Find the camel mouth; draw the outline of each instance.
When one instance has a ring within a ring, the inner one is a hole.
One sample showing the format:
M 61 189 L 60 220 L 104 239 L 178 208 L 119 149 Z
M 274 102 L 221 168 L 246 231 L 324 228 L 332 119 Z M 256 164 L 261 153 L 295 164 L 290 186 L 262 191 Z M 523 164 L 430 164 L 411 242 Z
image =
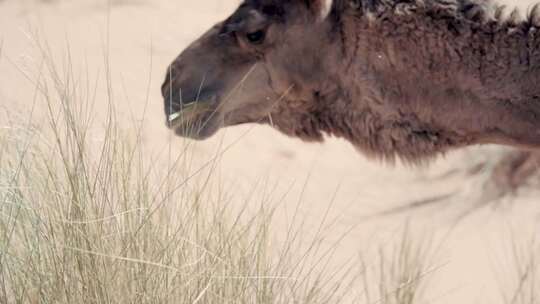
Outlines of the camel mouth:
M 216 98 L 214 97 L 207 100 L 200 100 L 182 104 L 181 110 L 171 112 L 171 113 L 166 116 L 168 128 L 174 131 L 177 135 L 194 139 L 203 139 L 208 137 L 217 131 L 216 125 L 216 121 L 219 117 L 217 110 L 214 105 L 216 104 Z
M 178 127 L 176 126 L 181 125 L 186 125 L 197 121 L 199 117 L 209 112 L 213 112 L 212 106 L 216 101 L 216 97 L 212 97 L 207 100 L 195 100 L 190 102 L 186 102 L 182 103 L 180 109 L 176 111 L 169 111 L 167 118 L 167 122 L 170 128 Z

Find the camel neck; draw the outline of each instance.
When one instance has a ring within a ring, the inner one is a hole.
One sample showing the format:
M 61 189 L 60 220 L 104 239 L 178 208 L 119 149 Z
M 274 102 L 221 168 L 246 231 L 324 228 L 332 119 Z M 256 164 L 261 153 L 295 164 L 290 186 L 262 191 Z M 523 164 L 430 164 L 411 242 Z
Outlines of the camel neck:
M 347 117 L 346 130 L 354 127 L 354 121 L 368 123 L 362 130 L 378 130 L 365 135 L 360 142 L 369 148 L 374 146 L 378 156 L 392 150 L 398 155 L 414 160 L 423 156 L 470 144 L 491 143 L 514 145 L 519 142 L 527 142 L 537 146 L 540 142 L 540 119 L 540 109 L 534 101 L 540 97 L 540 48 L 540 37 L 531 26 L 531 22 L 511 25 L 480 14 L 487 13 L 487 8 L 481 6 L 479 15 L 468 14 L 457 2 L 452 5 L 444 6 L 445 1 L 434 0 L 422 5 L 411 2 L 399 5 L 391 1 L 381 1 L 379 6 L 367 7 L 363 6 L 356 10 L 346 9 L 338 17 L 340 44 L 340 86 L 345 91 L 341 106 L 332 105 L 329 111 L 340 108 L 345 113 L 332 117 Z M 352 140 L 360 138 L 359 133 L 355 133 Z

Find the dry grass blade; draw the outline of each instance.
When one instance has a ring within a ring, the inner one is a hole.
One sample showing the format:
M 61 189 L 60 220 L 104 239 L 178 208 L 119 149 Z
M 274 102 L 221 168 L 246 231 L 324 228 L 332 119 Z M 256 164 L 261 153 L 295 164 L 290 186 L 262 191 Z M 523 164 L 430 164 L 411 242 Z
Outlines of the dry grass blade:
M 534 304 L 539 303 L 540 299 L 540 260 L 538 256 L 540 253 L 540 247 L 535 236 L 531 241 L 525 242 L 519 242 L 514 240 L 509 251 L 510 255 L 508 259 L 508 269 L 504 269 L 504 274 L 501 273 L 502 282 L 501 287 L 504 303 L 511 304 Z

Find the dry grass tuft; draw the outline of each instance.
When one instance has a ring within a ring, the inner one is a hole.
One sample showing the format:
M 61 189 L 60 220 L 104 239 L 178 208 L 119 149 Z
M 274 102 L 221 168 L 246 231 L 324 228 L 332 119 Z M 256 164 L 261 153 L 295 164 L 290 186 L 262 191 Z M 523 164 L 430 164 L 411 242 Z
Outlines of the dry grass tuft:
M 312 245 L 300 247 L 307 241 L 293 236 L 284 246 L 276 248 L 270 233 L 273 211 L 272 204 L 266 201 L 253 211 L 247 211 L 255 202 L 236 203 L 212 177 L 212 161 L 207 167 L 190 170 L 189 148 L 160 168 L 155 157 L 144 152 L 140 142 L 140 125 L 132 131 L 122 130 L 117 122 L 111 92 L 107 92 L 109 109 L 102 127 L 96 132 L 93 111 L 96 102 L 93 82 L 74 77 L 70 58 L 61 72 L 45 45 L 41 44 L 43 68 L 37 77 L 27 76 L 35 87 L 36 107 L 43 105 L 47 113 L 38 117 L 33 114 L 34 106 L 23 116 L 7 113 L 7 120 L 0 131 L 0 303 L 322 303 L 340 303 L 347 286 L 347 273 L 318 271 L 312 262 L 317 256 L 322 263 L 332 257 L 325 252 L 319 252 L 319 238 Z M 110 71 L 106 63 L 106 89 L 112 90 Z M 291 235 L 300 235 L 292 227 Z

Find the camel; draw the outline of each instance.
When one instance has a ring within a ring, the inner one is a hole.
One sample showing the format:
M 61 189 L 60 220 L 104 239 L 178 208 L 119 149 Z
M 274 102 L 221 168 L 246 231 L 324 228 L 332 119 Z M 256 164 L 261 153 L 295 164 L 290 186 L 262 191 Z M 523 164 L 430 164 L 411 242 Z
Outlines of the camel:
M 178 135 L 200 140 L 210 137 L 223 127 L 247 123 L 268 124 L 285 134 L 310 142 L 323 142 L 325 135 L 344 138 L 369 157 L 391 162 L 398 159 L 411 164 L 421 164 L 454 149 L 475 145 L 494 144 L 515 147 L 519 153 L 510 155 L 495 171 L 500 184 L 513 189 L 535 172 L 540 150 L 540 5 L 532 6 L 523 18 L 517 10 L 506 12 L 504 7 L 484 0 L 245 0 L 231 16 L 214 26 L 183 51 L 168 68 L 162 91 L 167 125 Z

